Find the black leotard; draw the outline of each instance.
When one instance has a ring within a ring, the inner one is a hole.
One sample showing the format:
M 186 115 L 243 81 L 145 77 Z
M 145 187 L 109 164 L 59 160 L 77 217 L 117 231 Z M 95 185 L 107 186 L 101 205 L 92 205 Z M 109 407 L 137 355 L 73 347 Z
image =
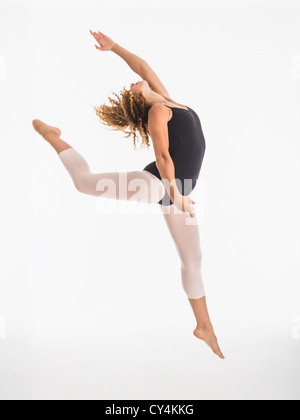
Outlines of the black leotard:
M 190 108 L 186 109 L 165 105 L 173 110 L 172 117 L 168 122 L 169 146 L 169 153 L 173 161 L 175 170 L 175 178 L 177 186 L 181 194 L 186 196 L 190 194 L 195 187 L 200 171 L 206 147 L 205 141 L 200 120 L 196 112 Z M 156 165 L 156 161 L 149 164 L 143 169 L 162 179 Z M 173 204 L 166 190 L 165 195 L 157 204 L 161 204 L 165 207 Z

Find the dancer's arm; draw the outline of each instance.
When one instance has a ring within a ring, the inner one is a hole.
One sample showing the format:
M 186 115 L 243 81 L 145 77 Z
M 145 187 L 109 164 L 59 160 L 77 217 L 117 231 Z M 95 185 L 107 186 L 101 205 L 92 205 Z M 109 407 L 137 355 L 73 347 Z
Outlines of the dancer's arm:
M 133 71 L 139 75 L 142 79 L 147 81 L 151 89 L 155 92 L 161 95 L 168 100 L 172 101 L 167 90 L 157 75 L 154 71 L 145 60 L 128 51 L 116 43 L 111 50 L 122 58 L 129 66 Z
M 112 51 L 116 54 L 120 56 L 129 66 L 134 72 L 141 76 L 142 67 L 144 60 L 132 53 L 127 50 L 116 43 L 110 38 L 101 32 L 94 32 L 90 31 L 99 45 L 95 45 L 96 48 L 101 51 Z
M 167 122 L 169 117 L 169 109 L 157 103 L 149 109 L 148 124 L 149 132 L 152 139 L 156 160 L 156 165 L 160 174 L 162 181 L 164 184 L 171 200 L 178 209 L 188 212 L 192 218 L 194 215 L 194 210 L 192 204 L 196 204 L 190 197 L 182 195 L 178 189 L 175 179 L 175 170 L 173 161 L 169 153 L 169 142 Z
M 157 75 L 147 62 L 143 59 L 131 52 L 122 47 L 107 36 L 100 32 L 94 32 L 90 31 L 93 36 L 100 46 L 96 45 L 95 46 L 98 50 L 105 51 L 112 51 L 123 59 L 134 72 L 139 75 L 142 79 L 147 81 L 152 90 L 161 95 L 168 100 L 172 101 L 167 90 Z
M 120 46 L 119 44 L 115 43 L 112 49 L 112 51 L 123 59 L 133 71 L 137 74 L 142 78 L 143 78 L 142 74 L 145 63 L 143 59 L 131 52 Z

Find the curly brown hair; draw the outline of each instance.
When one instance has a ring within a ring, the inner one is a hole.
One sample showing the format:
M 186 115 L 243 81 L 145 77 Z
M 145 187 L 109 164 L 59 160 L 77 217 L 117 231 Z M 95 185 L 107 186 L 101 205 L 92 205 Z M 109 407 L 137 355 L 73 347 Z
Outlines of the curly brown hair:
M 150 147 L 148 125 L 148 113 L 151 107 L 146 101 L 141 91 L 136 99 L 131 91 L 123 87 L 123 89 L 119 95 L 113 92 L 117 99 L 109 97 L 108 99 L 112 106 L 105 105 L 105 104 L 95 107 L 96 113 L 104 125 L 112 127 L 112 131 L 122 131 L 126 134 L 124 138 L 133 137 L 134 150 L 137 150 L 136 145 L 139 138 L 137 134 L 138 132 L 142 140 L 140 149 Z

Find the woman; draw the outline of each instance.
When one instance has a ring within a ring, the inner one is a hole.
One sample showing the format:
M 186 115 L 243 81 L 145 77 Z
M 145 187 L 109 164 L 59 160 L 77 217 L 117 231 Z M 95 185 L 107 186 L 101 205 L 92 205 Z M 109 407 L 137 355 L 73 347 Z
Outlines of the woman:
M 205 142 L 199 118 L 195 111 L 172 100 L 167 91 L 155 73 L 144 60 L 123 48 L 103 33 L 90 31 L 97 42 L 96 48 L 101 51 L 111 51 L 121 57 L 143 80 L 131 85 L 130 90 L 123 89 L 121 96 L 114 94 L 118 99 L 109 98 L 111 106 L 103 105 L 95 108 L 97 114 L 104 124 L 127 133 L 126 137 L 133 136 L 134 149 L 136 147 L 137 131 L 142 139 L 142 146 L 150 147 L 149 134 L 152 140 L 156 160 L 148 165 L 141 171 L 92 174 L 86 160 L 73 148 L 61 139 L 61 131 L 38 120 L 33 121 L 34 129 L 45 138 L 56 151 L 63 164 L 69 173 L 78 191 L 95 196 L 123 200 L 141 201 L 147 203 L 157 203 L 160 207 L 181 260 L 181 275 L 183 287 L 193 310 L 197 324 L 194 335 L 208 345 L 216 355 L 225 359 L 220 349 L 209 317 L 201 272 L 201 263 L 202 259 L 198 223 L 188 223 L 189 218 L 197 219 L 193 207 L 194 202 L 188 195 L 195 187 L 200 170 L 205 150 Z M 137 185 L 140 192 L 136 193 Z

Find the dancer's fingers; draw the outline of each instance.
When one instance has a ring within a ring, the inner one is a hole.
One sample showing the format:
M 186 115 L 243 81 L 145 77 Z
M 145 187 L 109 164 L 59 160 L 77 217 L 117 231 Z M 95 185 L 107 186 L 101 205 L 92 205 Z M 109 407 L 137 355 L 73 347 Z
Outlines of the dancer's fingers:
M 99 35 L 95 32 L 91 32 L 91 33 L 96 40 L 97 40 L 98 36 Z

